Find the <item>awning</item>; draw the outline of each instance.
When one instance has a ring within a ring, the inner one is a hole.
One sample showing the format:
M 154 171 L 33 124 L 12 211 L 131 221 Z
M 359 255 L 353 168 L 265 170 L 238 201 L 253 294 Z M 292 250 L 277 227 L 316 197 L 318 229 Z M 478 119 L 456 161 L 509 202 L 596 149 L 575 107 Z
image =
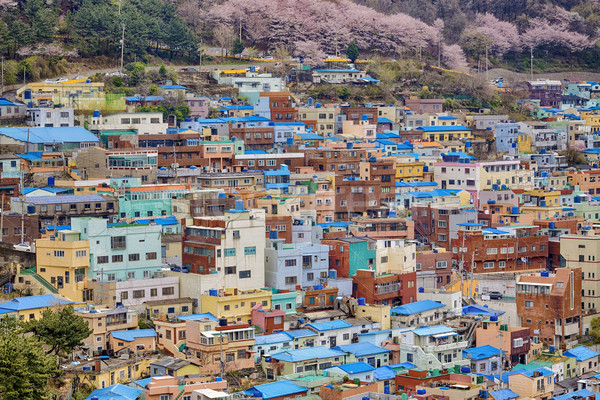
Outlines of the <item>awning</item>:
M 550 283 L 526 282 L 517 282 L 517 284 L 525 285 L 540 286 L 552 287 L 554 285 Z
M 434 338 L 443 338 L 452 336 L 456 336 L 459 335 L 455 332 L 446 332 L 448 333 L 436 334 L 438 335 L 433 335 Z

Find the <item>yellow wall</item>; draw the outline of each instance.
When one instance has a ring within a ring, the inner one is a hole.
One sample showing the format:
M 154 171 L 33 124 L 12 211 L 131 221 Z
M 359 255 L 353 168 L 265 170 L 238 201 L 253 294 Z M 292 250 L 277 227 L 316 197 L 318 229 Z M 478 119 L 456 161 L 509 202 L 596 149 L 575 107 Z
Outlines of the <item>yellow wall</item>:
M 391 308 L 390 306 L 380 305 L 367 305 L 363 306 L 356 306 L 356 317 L 361 318 L 370 317 L 373 322 L 380 322 L 382 325 L 380 330 L 386 330 L 391 328 L 390 312 Z
M 396 164 L 396 181 L 399 182 L 403 180 L 417 181 L 418 182 L 423 181 L 423 172 L 424 162 L 413 162 L 401 163 L 397 161 Z
M 262 304 L 267 303 L 262 306 L 268 310 L 271 306 L 271 292 L 266 290 L 244 291 L 237 291 L 237 289 L 228 288 L 225 293 L 231 293 L 231 295 L 221 297 L 205 295 L 201 295 L 201 304 L 202 312 L 210 312 L 218 318 L 227 318 L 228 321 L 240 321 L 246 324 L 251 318 L 251 311 L 253 304 Z M 233 294 L 235 289 L 238 294 Z
M 36 240 L 36 253 L 37 273 L 57 289 L 61 295 L 73 301 L 83 301 L 83 291 L 85 288 L 85 275 L 90 264 L 89 245 L 89 241 L 85 240 L 69 241 L 42 239 Z M 83 279 L 76 283 L 76 269 L 82 270 Z M 58 288 L 58 279 L 60 276 L 63 280 L 63 288 Z M 76 255 L 79 251 L 79 257 Z
M 526 134 L 522 133 L 518 135 L 518 148 L 520 153 L 530 153 L 531 151 L 531 137 Z
M 130 380 L 136 380 L 140 379 L 148 374 L 150 364 L 158 359 L 158 357 L 146 358 L 136 362 L 123 363 L 122 365 L 111 369 L 105 364 L 101 367 L 106 368 L 97 373 L 78 374 L 72 373 L 68 375 L 78 375 L 82 383 L 86 383 L 90 385 L 95 389 L 107 387 L 117 383 L 125 383 Z M 114 373 L 114 379 L 111 381 L 111 374 Z M 129 375 L 129 370 L 131 370 L 131 375 Z

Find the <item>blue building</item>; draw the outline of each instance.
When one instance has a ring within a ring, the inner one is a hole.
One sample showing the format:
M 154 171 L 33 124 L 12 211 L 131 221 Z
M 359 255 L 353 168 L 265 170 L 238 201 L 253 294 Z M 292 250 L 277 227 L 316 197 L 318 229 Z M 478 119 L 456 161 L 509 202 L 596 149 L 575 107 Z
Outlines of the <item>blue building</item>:
M 280 169 L 276 170 L 277 169 L 264 170 L 264 186 L 266 190 L 273 189 L 277 189 L 281 191 L 281 193 L 287 193 L 290 183 L 290 172 L 288 166 L 284 164 L 280 164 Z

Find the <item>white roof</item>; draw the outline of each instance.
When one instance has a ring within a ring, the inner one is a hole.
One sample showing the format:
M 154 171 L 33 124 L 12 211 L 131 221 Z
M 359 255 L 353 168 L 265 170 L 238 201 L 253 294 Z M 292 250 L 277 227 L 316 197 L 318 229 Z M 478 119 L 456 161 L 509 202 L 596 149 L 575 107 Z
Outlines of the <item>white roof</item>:
M 228 397 L 229 395 L 230 394 L 220 391 L 216 391 L 212 389 L 206 388 L 204 389 L 198 389 L 193 391 L 193 393 L 198 394 L 200 394 L 209 398 L 217 398 Z

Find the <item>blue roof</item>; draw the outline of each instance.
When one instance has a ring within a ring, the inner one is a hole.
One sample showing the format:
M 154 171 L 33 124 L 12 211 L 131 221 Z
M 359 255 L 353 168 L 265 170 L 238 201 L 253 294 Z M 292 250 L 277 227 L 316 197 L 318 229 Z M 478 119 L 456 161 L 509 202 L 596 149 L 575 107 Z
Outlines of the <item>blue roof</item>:
M 391 379 L 394 379 L 396 375 L 395 371 L 389 366 L 384 366 L 377 368 L 374 372 L 374 376 L 375 380 L 379 381 Z
M 211 313 L 207 312 L 205 313 L 196 314 L 188 315 L 181 315 L 177 317 L 177 319 L 183 321 L 192 320 L 196 320 L 207 319 L 218 323 L 218 319 Z
M 483 226 L 482 224 L 470 222 L 466 222 L 468 223 L 462 223 L 456 224 L 459 226 L 474 227 Z
M 29 296 L 23 297 L 15 298 L 7 302 L 0 304 L 0 310 L 15 311 L 19 311 L 57 306 L 62 305 L 73 304 L 74 302 L 54 296 L 53 294 L 46 294 L 44 295 Z
M 158 96 L 148 96 L 144 97 L 132 96 L 131 96 L 124 97 L 125 100 L 133 102 L 150 101 L 161 101 L 165 100 L 162 97 Z
M 0 99 L 0 106 L 25 106 L 25 104 L 21 104 L 15 103 L 12 102 L 7 100 L 6 98 L 2 97 Z
M 490 394 L 495 400 L 510 400 L 519 398 L 521 396 L 509 389 L 501 389 L 503 390 L 491 391 Z
M 600 148 L 594 148 L 590 149 L 587 149 L 581 152 L 585 153 L 596 154 L 600 153 Z
M 437 189 L 434 189 L 430 191 L 412 192 L 407 193 L 417 198 L 426 198 L 441 197 L 456 196 L 454 195 L 462 190 Z
M 475 315 L 494 316 L 492 315 L 498 316 L 502 315 L 506 312 L 489 308 L 482 305 L 476 304 L 472 304 L 474 305 L 463 306 L 462 315 Z
M 374 78 L 369 76 L 366 76 L 361 78 L 363 81 L 372 82 L 378 82 L 380 81 Z
M 307 125 L 303 122 L 276 122 L 272 125 L 277 126 L 304 126 Z
M 456 333 L 456 329 L 452 328 L 442 325 L 436 325 L 438 326 L 428 327 L 418 328 L 413 330 L 413 333 L 419 336 L 426 336 L 442 334 L 449 333 Z
M 549 400 L 566 400 L 579 399 L 594 396 L 594 397 L 598 394 L 587 389 L 582 389 L 573 392 L 558 396 L 552 398 Z
M 483 228 L 482 231 L 485 234 L 509 234 L 509 232 L 493 228 Z
M 427 132 L 435 132 L 456 131 L 471 131 L 471 129 L 465 126 L 459 125 L 455 125 L 457 126 L 425 126 L 417 127 L 416 130 L 421 130 Z
M 477 158 L 473 156 L 463 152 L 449 152 L 445 154 L 448 156 L 456 156 L 469 159 L 476 160 Z
M 400 182 L 396 182 L 395 186 L 398 187 L 420 187 L 433 186 L 437 186 L 437 182 L 406 182 L 402 181 Z
M 137 339 L 141 338 L 156 337 L 157 335 L 154 329 L 140 329 L 136 330 L 121 330 L 108 332 L 116 339 L 121 340 L 129 342 L 135 341 Z
M 226 123 L 225 119 L 221 118 L 207 118 L 203 119 L 195 119 L 192 121 L 190 122 L 195 122 L 208 124 L 225 123 Z M 186 121 L 189 122 L 191 121 Z
M 401 136 L 393 131 L 386 131 L 384 132 L 377 132 L 376 134 L 376 138 L 379 139 L 399 138 Z
M 97 398 L 99 400 L 136 400 L 144 390 L 138 389 L 133 388 L 117 383 L 117 384 L 100 389 L 94 390 L 85 400 L 89 400 L 93 398 Z
M 278 397 L 287 396 L 299 393 L 307 392 L 308 389 L 297 385 L 292 382 L 288 380 L 280 380 L 282 381 L 273 382 L 255 386 L 247 390 L 243 391 L 244 394 L 254 397 L 261 397 L 264 399 L 268 399 Z
M 348 328 L 352 326 L 351 324 L 345 321 L 341 320 L 336 320 L 332 321 L 329 321 L 313 323 L 308 324 L 307 326 L 312 328 L 318 331 L 323 331 L 339 329 Z
M 394 369 L 398 368 L 409 369 L 413 369 L 418 367 L 414 364 L 409 362 L 403 362 L 405 363 L 394 364 L 390 364 L 389 367 Z
M 36 144 L 47 143 L 69 143 L 94 142 L 99 143 L 99 139 L 93 134 L 82 127 L 34 127 L 30 128 L 14 127 L 0 127 L 0 135 L 6 136 L 18 141 Z M 29 141 L 28 138 L 28 129 L 29 131 Z
M 324 137 L 314 133 L 302 133 L 297 135 L 302 140 L 323 140 L 328 139 Z
M 179 224 L 175 216 L 167 216 L 169 217 L 159 218 L 139 219 L 134 222 L 136 223 L 145 224 L 153 222 L 157 225 L 175 225 Z
M 428 299 L 407 304 L 391 308 L 391 313 L 402 315 L 410 315 L 419 313 L 435 309 L 444 307 L 445 305 L 441 303 Z
M 364 372 L 373 371 L 375 368 L 368 364 L 364 362 L 356 362 L 354 363 L 344 364 L 331 367 L 327 368 L 330 369 L 335 368 L 339 368 L 345 372 L 349 374 L 355 374 Z
M 179 85 L 160 85 L 161 88 L 166 89 L 186 89 L 186 87 Z
M 489 345 L 482 345 L 484 346 L 475 347 L 463 350 L 463 358 L 469 358 L 472 360 L 480 360 L 490 358 L 494 356 L 500 355 L 501 350 Z
M 516 373 L 520 373 L 529 377 L 533 377 L 535 372 L 539 372 L 541 377 L 542 376 L 551 376 L 555 374 L 554 372 L 546 368 L 536 368 L 538 369 L 533 369 L 521 370 Z
M 384 139 L 378 139 L 373 142 L 384 144 L 382 145 L 391 145 L 398 146 L 398 144 L 392 141 Z
M 600 355 L 600 353 L 594 351 L 584 346 L 579 346 L 564 352 L 563 355 L 572 358 L 576 358 L 577 361 L 584 361 L 589 359 Z
M 334 350 L 338 350 L 355 355 L 356 357 L 360 357 L 377 354 L 390 353 L 391 350 L 383 348 L 379 346 L 375 345 L 370 342 L 360 342 L 346 345 L 337 346 L 333 347 Z
M 439 115 L 438 120 L 454 120 L 458 118 L 454 116 L 453 116 L 440 116 Z
M 284 351 L 271 355 L 272 358 L 282 361 L 289 362 L 295 362 L 316 359 L 322 359 L 334 357 L 341 357 L 346 356 L 344 352 L 322 346 L 318 346 L 316 347 L 309 347 Z
M 28 198 L 24 201 L 27 203 L 36 204 L 75 203 L 92 202 L 107 201 L 107 199 L 100 195 L 93 194 L 91 195 L 71 195 L 49 196 L 37 196 Z
M 386 123 L 390 124 L 394 122 L 387 118 L 378 118 L 377 122 L 380 123 Z
M 300 329 L 298 330 L 294 330 L 286 331 L 285 333 L 291 337 L 294 338 L 299 338 L 312 336 L 317 335 L 315 332 L 309 329 Z
M 267 335 L 255 336 L 255 345 L 261 345 L 279 343 L 284 342 L 288 342 L 292 339 L 286 332 L 282 332 L 280 333 L 269 334 Z

